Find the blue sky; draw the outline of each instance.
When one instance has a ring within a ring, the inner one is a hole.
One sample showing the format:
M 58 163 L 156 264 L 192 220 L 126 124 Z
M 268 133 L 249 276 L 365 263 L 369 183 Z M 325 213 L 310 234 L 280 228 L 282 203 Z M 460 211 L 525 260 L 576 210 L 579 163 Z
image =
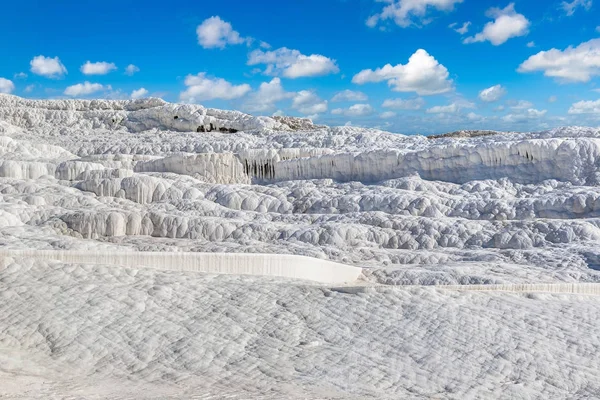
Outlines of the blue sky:
M 455 0 L 333 0 L 243 1 L 239 0 L 166 2 L 117 0 L 91 1 L 21 1 L 4 3 L 0 39 L 0 91 L 31 98 L 122 98 L 158 96 L 172 102 L 192 102 L 211 107 L 238 109 L 258 115 L 282 114 L 311 117 L 318 123 L 375 127 L 402 133 L 436 133 L 459 129 L 539 130 L 562 125 L 600 126 L 600 7 L 599 0 L 544 1 Z

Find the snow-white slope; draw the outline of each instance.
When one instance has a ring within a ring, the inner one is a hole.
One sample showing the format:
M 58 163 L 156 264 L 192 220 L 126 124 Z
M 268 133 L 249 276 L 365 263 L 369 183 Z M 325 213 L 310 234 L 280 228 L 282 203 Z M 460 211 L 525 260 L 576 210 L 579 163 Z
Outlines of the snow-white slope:
M 231 381 L 240 391 L 227 391 L 227 396 L 276 398 L 415 397 L 463 398 L 594 397 L 600 395 L 592 377 L 600 362 L 593 349 L 596 337 L 586 330 L 597 316 L 596 297 L 457 292 L 437 288 L 338 292 L 312 284 L 266 278 L 208 277 L 187 271 L 167 272 L 126 268 L 161 267 L 160 260 L 138 252 L 257 253 L 307 256 L 363 268 L 363 281 L 351 285 L 517 285 L 600 283 L 600 129 L 573 127 L 542 132 L 440 137 L 407 136 L 370 129 L 316 126 L 305 120 L 263 117 L 151 99 L 129 101 L 79 100 L 34 101 L 0 94 L 0 257 L 0 349 L 8 367 L 0 370 L 0 381 L 18 374 L 17 394 L 25 384 L 42 391 L 38 377 L 54 381 L 50 391 L 71 395 L 82 385 L 110 391 L 97 398 L 127 398 L 125 378 L 173 396 L 195 388 L 216 398 Z M 59 250 L 85 258 L 57 258 L 51 263 L 32 250 Z M 295 260 L 294 274 L 276 274 L 312 279 Z M 222 333 L 252 332 L 252 339 L 242 334 L 226 340 Z M 276 317 L 288 315 L 291 319 L 279 327 Z M 329 263 L 306 262 L 306 270 Z M 224 263 L 223 271 L 245 271 Z M 214 343 L 210 334 L 232 345 Z M 345 277 L 327 280 L 336 283 L 352 280 Z M 175 322 L 163 315 L 179 315 Z
M 600 391 L 597 374 L 600 367 L 599 340 L 595 327 L 600 314 L 599 298 L 569 295 L 462 292 L 430 288 L 392 290 L 382 293 L 347 294 L 305 284 L 264 279 L 139 270 L 111 266 L 70 264 L 23 260 L 0 269 L 0 328 L 0 353 L 1 390 L 28 398 L 143 399 L 187 398 L 284 399 L 535 399 L 597 398 Z

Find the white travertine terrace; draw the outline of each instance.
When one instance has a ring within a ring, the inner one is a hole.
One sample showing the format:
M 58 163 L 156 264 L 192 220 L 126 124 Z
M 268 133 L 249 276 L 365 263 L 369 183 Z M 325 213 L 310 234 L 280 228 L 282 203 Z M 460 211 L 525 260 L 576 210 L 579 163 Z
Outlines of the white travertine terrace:
M 194 398 L 350 398 L 599 398 L 600 342 L 593 329 L 600 315 L 597 297 L 600 277 L 600 128 L 571 127 L 527 133 L 460 132 L 449 137 L 406 136 L 373 129 L 322 126 L 289 117 L 257 117 L 239 112 L 168 103 L 159 99 L 129 100 L 29 100 L 0 93 L 0 350 L 0 398 Z
M 328 284 L 342 284 L 356 282 L 363 271 L 359 268 L 314 258 L 281 254 L 198 253 L 180 252 L 102 252 L 47 250 L 13 250 L 11 251 L 0 251 L 0 257 L 6 265 L 17 259 L 24 259 L 53 260 L 73 264 L 100 264 L 120 266 L 126 268 L 149 268 L 161 270 L 210 273 L 215 274 L 254 275 L 288 278 L 313 281 Z

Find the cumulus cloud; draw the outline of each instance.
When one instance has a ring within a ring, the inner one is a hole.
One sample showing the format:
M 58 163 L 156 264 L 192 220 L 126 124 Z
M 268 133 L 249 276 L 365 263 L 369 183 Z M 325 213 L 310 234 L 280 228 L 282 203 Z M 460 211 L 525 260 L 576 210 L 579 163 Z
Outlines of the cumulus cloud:
M 540 110 L 529 108 L 518 113 L 510 114 L 505 115 L 502 120 L 509 123 L 521 123 L 540 118 L 544 116 L 547 112 L 547 110 Z
M 398 98 L 394 99 L 385 99 L 381 107 L 402 110 L 416 110 L 420 109 L 425 105 L 425 101 L 419 97 L 420 98 L 408 99 L 402 99 Z
M 580 101 L 572 104 L 568 111 L 569 114 L 600 114 L 600 99 L 595 101 Z
M 17 79 L 25 79 L 29 76 L 27 74 L 23 72 L 19 72 L 19 73 L 14 74 L 14 78 Z
M 588 10 L 592 7 L 593 0 L 574 0 L 571 2 L 563 1 L 561 4 L 562 9 L 564 10 L 567 16 L 572 16 L 577 8 L 581 7 L 587 11 Z
M 288 78 L 292 78 L 321 76 L 339 72 L 339 68 L 336 64 L 336 61 L 325 56 L 317 54 L 307 55 L 301 54 L 298 50 L 294 50 L 283 47 L 273 51 L 254 50 L 250 54 L 247 64 L 251 66 L 261 64 L 267 65 L 265 73 L 269 75 L 281 75 Z
M 532 48 L 535 47 L 535 42 L 533 41 L 531 41 L 526 44 L 526 45 L 528 48 Z
M 574 47 L 570 46 L 566 49 L 562 51 L 554 48 L 547 51 L 542 51 L 530 57 L 519 66 L 518 72 L 525 73 L 539 71 L 543 71 L 545 76 L 557 78 L 566 82 L 587 82 L 594 76 L 600 75 L 600 39 L 593 39 Z
M 494 21 L 488 22 L 484 27 L 483 31 L 473 36 L 465 38 L 462 42 L 466 44 L 478 42 L 489 41 L 496 46 L 501 45 L 511 38 L 527 35 L 530 23 L 528 19 L 523 15 L 516 12 L 514 8 L 514 3 L 510 3 L 505 9 L 491 8 L 486 12 L 486 16 L 490 18 L 494 18 Z
M 143 98 L 148 96 L 149 91 L 144 88 L 139 88 L 141 89 L 134 90 L 131 94 L 131 98 L 134 99 L 138 99 Z
M 369 104 L 360 103 L 351 106 L 347 109 L 339 108 L 332 110 L 331 113 L 335 115 L 342 115 L 356 117 L 372 115 L 375 111 L 373 107 Z
M 505 88 L 500 85 L 497 85 L 490 87 L 479 92 L 479 99 L 485 102 L 493 102 L 497 101 L 506 94 Z
M 485 121 L 486 118 L 485 117 L 480 115 L 473 112 L 469 112 L 466 116 L 468 120 L 475 122 L 480 122 Z
M 515 110 L 519 110 L 528 109 L 533 107 L 533 103 L 530 102 L 525 100 L 521 100 L 517 101 L 512 100 L 507 102 L 511 109 Z
M 548 102 L 553 103 L 557 101 L 558 100 L 557 96 L 553 96 L 555 95 L 551 96 L 548 98 Z
M 455 23 L 449 25 L 449 28 L 451 28 L 458 33 L 462 35 L 466 34 L 468 31 L 471 24 L 470 20 L 466 22 L 464 22 L 462 26 L 459 28 L 454 28 L 458 25 Z
M 452 104 L 441 106 L 435 106 L 430 108 L 425 111 L 428 113 L 454 113 L 458 112 L 459 108 L 457 104 L 456 103 L 452 103 Z
M 129 64 L 125 69 L 125 74 L 129 76 L 131 76 L 140 71 L 140 68 L 135 65 L 131 64 Z
M 465 101 L 457 101 L 447 105 L 439 106 L 435 106 L 430 108 L 426 110 L 427 113 L 431 113 L 436 114 L 442 113 L 447 114 L 456 113 L 465 108 L 474 108 L 475 104 L 471 102 Z
M 382 2 L 388 3 L 381 12 L 369 17 L 366 22 L 367 26 L 374 27 L 380 22 L 388 20 L 393 20 L 399 26 L 405 28 L 413 25 L 426 24 L 431 20 L 427 16 L 432 10 L 445 11 L 452 11 L 455 5 L 464 1 L 462 0 L 383 0 Z
M 198 43 L 204 48 L 224 48 L 229 44 L 233 45 L 245 43 L 248 39 L 241 37 L 239 33 L 233 29 L 230 23 L 222 20 L 219 16 L 214 16 L 205 20 L 197 27 L 196 31 L 198 39 Z
M 393 91 L 404 92 L 415 92 L 420 95 L 433 95 L 448 92 L 453 89 L 452 80 L 448 79 L 449 73 L 447 69 L 423 49 L 419 49 L 409 58 L 408 63 L 404 65 L 400 64 L 394 66 L 387 64 L 383 67 L 375 70 L 367 69 L 361 71 L 353 77 L 352 82 L 358 84 L 386 81 Z
M 30 62 L 30 69 L 34 74 L 51 78 L 58 78 L 62 76 L 67 73 L 67 70 L 60 60 L 58 56 L 53 58 L 40 55 L 33 58 Z
M 198 43 L 206 49 L 214 48 L 218 48 L 222 49 L 229 44 L 240 44 L 244 43 L 248 40 L 240 36 L 238 32 L 233 30 L 233 28 L 230 23 L 224 21 L 218 16 L 214 16 L 203 21 L 196 29 L 196 33 L 198 36 Z
M 385 111 L 380 114 L 379 117 L 383 119 L 387 119 L 395 117 L 397 115 L 396 112 L 392 111 Z
M 6 94 L 10 93 L 14 91 L 15 87 L 14 83 L 10 80 L 5 78 L 0 78 L 0 93 L 4 93 Z
M 304 90 L 299 92 L 294 96 L 292 104 L 292 108 L 297 110 L 304 114 L 317 114 L 321 113 L 326 112 L 328 108 L 328 104 L 326 100 L 322 100 L 317 94 L 312 91 Z
M 91 94 L 103 90 L 111 90 L 111 86 L 105 86 L 101 84 L 97 83 L 91 83 L 85 80 L 85 82 L 70 86 L 65 89 L 64 94 L 68 96 L 83 96 Z
M 275 109 L 277 102 L 293 97 L 294 93 L 285 91 L 281 83 L 281 79 L 276 77 L 269 82 L 262 82 L 258 90 L 250 95 L 247 102 L 244 104 L 244 108 L 250 112 L 266 112 Z
M 32 84 L 27 86 L 26 86 L 24 90 L 26 94 L 27 93 L 31 93 L 34 90 L 35 86 L 36 85 Z
M 331 100 L 332 102 L 353 101 L 366 101 L 369 97 L 364 93 L 359 91 L 345 90 L 335 94 Z
M 231 100 L 242 97 L 252 90 L 249 84 L 234 85 L 221 78 L 208 78 L 205 73 L 199 73 L 196 75 L 188 75 L 185 79 L 184 83 L 188 88 L 180 94 L 180 101 L 192 103 L 198 101 L 217 99 Z
M 83 65 L 82 65 L 80 69 L 83 74 L 88 75 L 105 75 L 112 71 L 118 69 L 114 63 L 102 62 L 97 62 L 93 63 L 88 61 Z

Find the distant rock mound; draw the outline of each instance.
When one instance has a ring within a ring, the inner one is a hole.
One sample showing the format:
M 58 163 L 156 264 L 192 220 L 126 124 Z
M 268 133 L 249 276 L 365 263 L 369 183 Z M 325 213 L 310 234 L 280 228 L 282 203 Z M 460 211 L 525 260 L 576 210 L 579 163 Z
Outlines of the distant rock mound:
M 237 111 L 207 108 L 200 105 L 168 103 L 161 99 L 153 98 L 133 100 L 29 100 L 6 94 L 0 94 L 0 120 L 23 129 L 30 129 L 40 127 L 65 127 L 83 130 L 105 129 L 110 130 L 125 129 L 130 132 L 139 132 L 155 129 L 162 131 L 187 132 L 208 132 L 235 133 L 239 131 L 272 131 L 291 130 L 287 125 L 265 116 L 254 116 Z
M 505 132 L 489 130 L 460 130 L 452 132 L 443 134 L 434 135 L 426 136 L 430 139 L 449 138 L 469 138 L 482 136 L 486 136 L 500 134 L 509 134 L 513 132 Z
M 315 125 L 312 120 L 308 118 L 304 118 L 287 116 L 273 116 L 272 118 L 276 121 L 290 128 L 290 130 L 296 131 L 313 130 L 321 128 L 326 128 L 326 126 L 320 125 Z

